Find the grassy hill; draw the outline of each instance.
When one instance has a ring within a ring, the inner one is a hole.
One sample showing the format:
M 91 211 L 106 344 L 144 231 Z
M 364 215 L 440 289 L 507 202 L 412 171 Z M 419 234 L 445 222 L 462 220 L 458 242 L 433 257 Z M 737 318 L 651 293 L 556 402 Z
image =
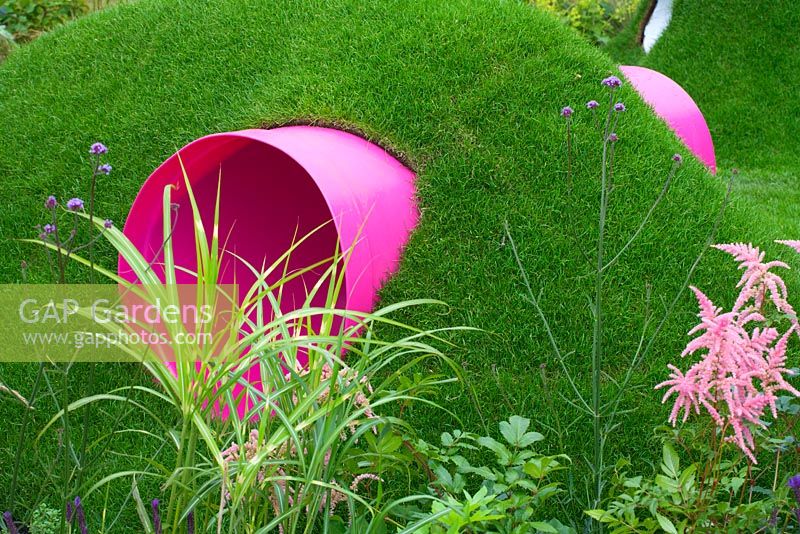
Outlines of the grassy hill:
M 714 140 L 720 165 L 724 168 L 736 167 L 741 170 L 738 190 L 757 209 L 758 217 L 767 221 L 781 235 L 800 235 L 800 187 L 800 114 L 796 112 L 797 89 L 800 85 L 800 38 L 796 30 L 800 22 L 797 4 L 789 0 L 766 2 L 749 2 L 745 0 L 723 0 L 709 3 L 677 0 L 669 27 L 649 55 L 642 55 L 634 42 L 638 21 L 622 33 L 609 49 L 620 61 L 647 66 L 670 76 L 691 94 L 705 114 Z
M 0 114 L 4 122 L 0 169 L 6 202 L 0 213 L 0 281 L 20 283 L 20 261 L 28 261 L 30 281 L 47 281 L 44 255 L 12 239 L 31 235 L 43 216 L 42 199 L 52 193 L 62 197 L 85 193 L 86 148 L 97 139 L 109 145 L 114 172 L 100 183 L 99 213 L 121 223 L 141 183 L 158 164 L 183 144 L 209 133 L 275 124 L 296 119 L 342 124 L 362 130 L 371 139 L 406 156 L 417 172 L 423 218 L 407 249 L 402 268 L 382 294 L 385 302 L 421 297 L 438 298 L 451 304 L 448 313 L 418 310 L 401 319 L 424 328 L 467 324 L 485 332 L 459 335 L 453 356 L 462 363 L 477 399 L 456 388 L 441 391 L 438 398 L 461 416 L 464 427 L 478 431 L 513 412 L 534 418 L 552 450 L 564 448 L 580 470 L 588 445 L 588 425 L 558 395 L 569 395 L 534 310 L 526 303 L 519 274 L 501 228 L 508 219 L 533 284 L 582 388 L 589 382 L 591 270 L 575 240 L 591 251 L 596 235 L 599 154 L 591 119 L 582 103 L 604 95 L 599 79 L 616 72 L 612 61 L 549 16 L 521 3 L 467 0 L 405 2 L 213 0 L 143 0 L 94 14 L 63 27 L 14 52 L 0 67 Z M 612 273 L 607 286 L 607 374 L 618 378 L 636 347 L 645 312 L 645 291 L 651 285 L 655 310 L 673 297 L 702 246 L 724 193 L 724 180 L 710 175 L 690 157 L 651 222 Z M 617 250 L 625 243 L 660 190 L 675 151 L 687 152 L 627 86 L 619 95 L 628 107 L 620 127 L 614 190 L 609 218 L 608 250 Z M 687 294 L 627 393 L 623 408 L 636 408 L 608 440 L 608 456 L 637 454 L 637 464 L 650 460 L 651 428 L 667 419 L 652 386 L 665 376 L 665 362 L 676 360 L 695 310 Z M 91 466 L 86 476 L 134 465 L 155 451 L 145 438 L 116 437 L 99 463 Z M 4 397 L 0 409 L 6 429 L 0 436 L 0 485 L 5 485 L 20 431 L 21 407 Z M 768 224 L 752 227 L 750 207 L 742 202 L 730 208 L 720 239 L 755 239 L 779 234 Z M 25 480 L 13 499 L 24 506 L 49 494 L 40 487 L 51 475 L 38 454 L 24 455 Z M 100 366 L 93 386 L 77 377 L 71 397 L 145 379 L 135 368 Z M 693 281 L 703 287 L 724 286 L 735 280 L 733 265 L 720 254 L 709 254 Z M 567 189 L 564 121 L 558 114 L 563 105 L 576 107 L 574 188 Z M 36 376 L 36 366 L 3 365 L 0 377 L 27 395 Z M 444 431 L 442 414 L 421 407 L 406 414 L 428 436 Z M 123 416 L 112 410 L 95 413 L 90 437 L 97 438 Z M 52 399 L 42 399 L 30 428 L 39 428 L 53 413 Z M 748 88 L 776 91 L 777 82 L 747 77 Z M 115 484 L 110 500 L 119 504 L 130 488 L 128 481 Z M 49 435 L 38 446 L 43 454 L 57 450 L 57 435 Z M 742 109 L 732 106 L 708 117 L 714 130 L 717 118 Z M 690 82 L 685 85 L 705 109 L 704 96 Z M 741 32 L 727 32 L 732 44 L 745 38 Z M 726 163 L 738 150 L 719 149 Z M 787 135 L 770 142 L 775 149 L 788 141 Z M 550 429 L 576 422 L 560 435 Z M 771 114 L 791 112 L 790 101 Z M 114 257 L 105 250 L 103 262 L 114 266 Z M 738 147 L 759 145 L 743 137 Z M 666 35 L 662 48 L 679 38 Z M 713 53 L 699 44 L 695 54 Z M 89 371 L 76 366 L 73 378 Z

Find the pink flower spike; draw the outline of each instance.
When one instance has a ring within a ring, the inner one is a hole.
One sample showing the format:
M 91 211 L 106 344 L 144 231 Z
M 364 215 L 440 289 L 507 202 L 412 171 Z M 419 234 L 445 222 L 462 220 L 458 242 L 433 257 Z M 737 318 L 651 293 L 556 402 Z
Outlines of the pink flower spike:
M 656 389 L 667 388 L 661 402 L 676 396 L 668 421 L 675 426 L 680 418 L 685 422 L 692 411 L 699 414 L 702 408 L 724 435 L 725 441 L 736 445 L 752 464 L 757 462 L 754 430 L 767 428 L 763 418 L 768 411 L 774 418 L 778 418 L 777 401 L 781 390 L 800 397 L 800 392 L 786 380 L 792 373 L 787 364 L 788 338 L 795 333 L 800 334 L 800 326 L 793 308 L 789 303 L 787 286 L 780 276 L 770 270 L 789 266 L 779 261 L 765 262 L 765 253 L 750 244 L 732 243 L 713 246 L 718 249 L 731 254 L 744 272 L 738 284 L 739 296 L 730 312 L 718 307 L 698 288 L 691 287 L 698 301 L 700 322 L 688 332 L 692 337 L 680 356 L 698 355 L 699 359 L 685 373 L 671 364 L 669 379 L 657 385 Z M 800 251 L 800 241 L 781 243 Z M 788 318 L 790 326 L 780 333 Z
M 800 253 L 800 240 L 776 240 L 775 242 L 789 247 L 793 249 L 797 252 Z
M 712 245 L 712 247 L 728 253 L 732 255 L 736 261 L 743 262 L 762 262 L 765 254 L 759 250 L 761 249 L 752 246 L 752 244 L 739 243 L 731 243 L 729 244 L 718 244 Z

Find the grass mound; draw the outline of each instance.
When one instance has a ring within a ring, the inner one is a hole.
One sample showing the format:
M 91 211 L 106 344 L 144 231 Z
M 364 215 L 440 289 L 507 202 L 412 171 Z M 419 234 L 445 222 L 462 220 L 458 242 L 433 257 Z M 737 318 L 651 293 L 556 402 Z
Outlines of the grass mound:
M 789 0 L 759 3 L 742 0 L 724 0 L 710 3 L 683 1 L 677 1 L 670 25 L 649 55 L 644 56 L 634 42 L 638 21 L 620 35 L 610 50 L 622 61 L 629 61 L 658 70 L 674 79 L 692 95 L 705 115 L 715 142 L 719 162 L 722 167 L 738 167 L 741 171 L 739 190 L 756 208 L 759 217 L 766 220 L 783 235 L 800 235 L 800 215 L 796 207 L 800 201 L 797 183 L 800 172 L 800 118 L 795 105 L 800 79 L 800 42 L 796 31 L 800 18 L 796 3 Z
M 533 417 L 551 445 L 573 456 L 579 469 L 588 443 L 586 425 L 558 395 L 568 391 L 549 350 L 541 323 L 522 295 L 521 279 L 503 235 L 503 220 L 508 220 L 535 288 L 542 288 L 541 301 L 581 386 L 589 384 L 590 267 L 575 240 L 591 251 L 596 236 L 599 155 L 591 117 L 581 110 L 585 101 L 604 95 L 598 80 L 614 72 L 611 61 L 549 16 L 520 3 L 464 0 L 402 4 L 396 2 L 215 0 L 143 1 L 94 14 L 64 27 L 13 53 L 0 68 L 0 115 L 5 120 L 0 165 L 6 202 L 0 214 L 0 281 L 20 282 L 19 262 L 30 263 L 30 281 L 45 282 L 47 269 L 43 255 L 10 239 L 31 234 L 44 215 L 40 203 L 46 194 L 80 195 L 87 148 L 96 139 L 109 145 L 113 174 L 101 181 L 98 213 L 121 222 L 144 178 L 178 147 L 205 134 L 301 119 L 348 125 L 408 158 L 417 170 L 423 217 L 407 249 L 401 270 L 382 294 L 387 302 L 420 297 L 438 298 L 451 304 L 448 314 L 416 312 L 403 320 L 424 328 L 466 324 L 486 331 L 458 336 L 456 353 L 475 389 L 479 411 L 471 397 L 457 388 L 439 392 L 440 400 L 460 415 L 466 428 L 481 429 L 513 412 Z M 607 285 L 607 373 L 618 377 L 636 347 L 645 312 L 644 294 L 651 285 L 655 312 L 661 297 L 670 301 L 701 248 L 724 194 L 722 180 L 709 176 L 698 162 L 690 158 L 636 244 L 623 257 Z M 658 193 L 675 151 L 687 152 L 627 86 L 619 94 L 628 107 L 621 126 L 607 246 L 617 251 L 627 240 Z M 687 295 L 627 394 L 623 408 L 638 408 L 608 440 L 609 455 L 642 454 L 636 461 L 647 461 L 651 428 L 667 417 L 650 387 L 665 376 L 664 362 L 676 359 L 695 308 Z M 103 464 L 88 467 L 85 479 L 111 465 L 119 470 L 154 452 L 144 443 L 120 435 L 107 447 L 135 456 L 105 455 Z M 9 466 L 19 437 L 20 406 L 3 397 L 0 414 L 7 427 L 0 438 L 0 465 Z M 703 288 L 730 283 L 736 275 L 728 259 L 710 253 L 694 281 Z M 34 503 L 47 468 L 32 453 L 24 458 L 27 477 L 14 499 L 23 504 Z M 564 122 L 558 111 L 567 103 L 576 108 L 574 188 L 567 188 Z M 93 392 L 144 379 L 134 368 L 99 366 Z M 721 239 L 752 239 L 746 205 L 730 209 Z M 0 372 L 9 385 L 28 393 L 36 366 L 5 365 Z M 437 434 L 443 429 L 441 413 L 419 408 L 407 414 L 418 428 Z M 95 411 L 91 438 L 102 435 L 125 414 Z M 37 429 L 53 412 L 44 398 L 30 427 Z M 58 437 L 52 434 L 37 445 L 56 454 Z M 73 398 L 92 389 L 83 381 L 74 386 Z M 128 481 L 118 483 L 118 496 L 130 491 Z M 699 46 L 692 53 L 711 53 L 713 46 Z M 9 471 L 0 470 L 0 485 L 5 486 Z M 108 252 L 104 263 L 115 265 Z

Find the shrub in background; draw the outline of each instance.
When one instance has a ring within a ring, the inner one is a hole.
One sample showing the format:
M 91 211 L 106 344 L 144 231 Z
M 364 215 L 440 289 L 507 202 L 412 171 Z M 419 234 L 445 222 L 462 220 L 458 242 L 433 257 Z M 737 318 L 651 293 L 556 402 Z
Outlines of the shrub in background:
M 14 42 L 24 42 L 35 38 L 40 34 L 50 30 L 57 26 L 82 15 L 100 9 L 117 2 L 119 0 L 4 0 L 0 10 L 0 59 L 6 55 Z
M 630 21 L 642 0 L 529 0 L 535 6 L 557 14 L 564 23 L 575 29 L 596 44 L 605 44 Z

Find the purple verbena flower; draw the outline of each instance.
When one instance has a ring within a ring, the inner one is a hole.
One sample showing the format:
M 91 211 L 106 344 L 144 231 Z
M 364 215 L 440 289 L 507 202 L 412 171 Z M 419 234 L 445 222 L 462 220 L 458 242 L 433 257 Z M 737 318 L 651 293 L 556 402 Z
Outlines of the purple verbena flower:
M 153 516 L 153 525 L 155 534 L 162 534 L 162 528 L 160 515 L 159 510 L 159 499 L 153 499 L 151 503 L 152 512 Z
M 610 76 L 603 79 L 601 83 L 606 86 L 610 88 L 619 88 L 622 84 L 621 80 L 615 76 Z
M 79 198 L 71 198 L 67 203 L 67 208 L 71 211 L 78 211 L 84 209 L 84 201 Z
M 97 142 L 91 145 L 89 153 L 93 155 L 99 155 L 107 153 L 108 149 L 105 145 L 99 142 Z
M 672 160 L 677 163 L 679 164 L 682 163 L 683 159 L 681 155 L 677 153 L 672 156 Z
M 104 223 L 103 224 L 104 228 L 109 229 L 112 227 L 113 227 L 113 221 L 110 219 L 105 219 Z
M 6 511 L 3 515 L 4 520 L 7 528 L 10 534 L 20 534 L 13 519 L 12 515 L 10 511 Z
M 626 108 L 624 104 L 620 102 L 619 102 L 614 105 L 614 110 L 618 112 L 623 112 L 627 109 Z
M 80 497 L 76 496 L 74 500 L 74 515 L 79 527 L 81 534 L 88 534 L 88 530 L 84 511 Z
M 777 508 L 779 507 L 773 507 L 768 522 L 768 526 L 772 528 L 774 528 L 777 526 L 779 509 Z
M 574 110 L 571 107 L 567 106 L 563 108 L 562 109 L 560 113 L 563 118 L 568 118 L 573 114 Z
M 45 224 L 43 228 L 43 232 L 45 235 L 49 235 L 55 232 L 56 228 L 54 224 Z
M 587 110 L 588 109 L 593 110 L 597 108 L 598 108 L 599 104 L 596 100 L 591 100 L 586 103 Z
M 99 165 L 97 168 L 98 173 L 109 175 L 112 170 L 113 167 L 109 164 L 105 164 Z
M 617 142 L 618 140 L 619 139 L 617 134 L 612 132 L 608 137 L 608 140 L 611 142 Z
M 788 479 L 787 486 L 795 492 L 795 494 L 798 499 L 798 503 L 800 503 L 800 474 L 796 474 Z
M 53 195 L 49 195 L 51 196 L 48 196 L 45 202 L 45 207 L 49 209 L 54 209 L 57 205 L 57 200 L 55 196 Z

